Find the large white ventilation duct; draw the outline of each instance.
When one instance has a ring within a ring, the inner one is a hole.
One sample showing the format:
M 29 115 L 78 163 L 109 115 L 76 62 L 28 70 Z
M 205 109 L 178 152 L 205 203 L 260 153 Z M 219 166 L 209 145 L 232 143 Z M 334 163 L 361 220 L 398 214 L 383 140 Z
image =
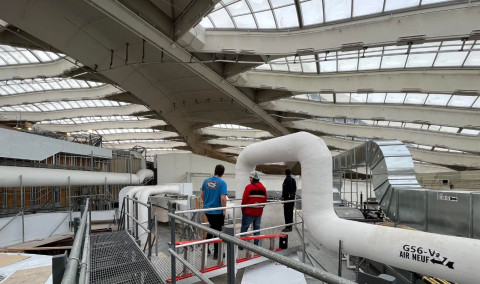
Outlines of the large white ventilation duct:
M 141 184 L 146 178 L 153 177 L 153 171 L 146 169 L 141 169 L 135 174 L 86 171 L 67 170 L 24 167 L 20 167 L 0 166 L 0 187 L 18 187 L 22 186 L 26 187 L 31 186 L 64 186 L 69 185 L 73 186 L 78 185 L 102 185 L 106 184 L 110 185 L 117 184 Z
M 367 258 L 396 267 L 426 275 L 434 276 L 461 283 L 478 283 L 478 273 L 476 269 L 480 261 L 480 240 L 379 226 L 341 219 L 334 212 L 332 190 L 332 160 L 330 152 L 323 140 L 309 133 L 300 132 L 294 134 L 272 139 L 247 146 L 238 157 L 236 167 L 236 197 L 240 196 L 248 182 L 248 174 L 258 164 L 278 162 L 300 161 L 302 170 L 302 206 L 305 223 L 310 233 L 323 245 L 332 250 L 338 250 L 339 240 L 343 241 L 343 249 L 346 253 Z

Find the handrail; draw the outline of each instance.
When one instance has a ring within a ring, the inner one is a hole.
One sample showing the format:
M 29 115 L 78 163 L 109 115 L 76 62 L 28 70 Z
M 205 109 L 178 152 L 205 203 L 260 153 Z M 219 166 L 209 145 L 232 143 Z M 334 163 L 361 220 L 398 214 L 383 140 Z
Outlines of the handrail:
M 68 259 L 67 265 L 65 269 L 61 283 L 64 284 L 77 283 L 77 276 L 78 268 L 80 264 L 80 253 L 85 239 L 85 235 L 89 234 L 89 221 L 87 221 L 89 214 L 89 199 L 86 199 L 86 203 L 81 219 L 80 226 L 74 239 L 74 242 L 70 253 Z
M 192 265 L 187 261 L 184 259 L 173 250 L 169 248 L 169 252 L 177 259 L 181 262 L 201 280 L 205 283 L 210 284 L 215 284 L 207 278 L 199 271 Z
M 20 215 L 22 214 L 22 212 L 18 212 L 20 213 L 16 213 L 18 214 L 14 216 L 16 217 L 14 217 L 4 225 L 0 228 L 0 232 L 1 231 L 8 225 L 13 221 Z
M 180 221 L 207 232 L 219 238 L 228 243 L 232 243 L 237 246 L 241 247 L 282 264 L 320 280 L 330 283 L 339 284 L 355 284 L 351 281 L 328 272 L 322 271 L 319 269 L 291 259 L 273 252 L 261 247 L 254 245 L 235 237 L 200 224 L 172 213 L 168 213 L 169 217 Z
M 296 202 L 297 201 L 301 201 L 301 199 L 293 199 L 295 200 L 277 201 L 263 203 L 259 203 L 243 205 L 238 205 L 227 207 L 221 207 L 209 208 L 197 209 L 178 211 L 176 211 L 176 214 L 183 214 L 190 213 L 203 212 L 221 210 L 226 209 L 237 208 L 250 207 L 262 205 L 280 204 Z

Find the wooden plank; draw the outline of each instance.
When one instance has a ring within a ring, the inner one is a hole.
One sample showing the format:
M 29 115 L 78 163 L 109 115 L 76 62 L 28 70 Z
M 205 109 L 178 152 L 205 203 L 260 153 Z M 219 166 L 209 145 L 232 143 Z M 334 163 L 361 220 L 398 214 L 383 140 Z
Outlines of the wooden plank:
M 44 247 L 23 247 L 15 246 L 17 247 L 12 247 L 6 248 L 6 251 L 9 252 L 15 252 L 34 251 L 53 250 L 68 250 L 72 248 L 72 246 L 62 246 Z
M 52 269 L 51 266 L 44 266 L 42 267 L 33 268 L 29 269 L 19 270 L 2 282 L 2 284 L 16 284 L 20 283 L 37 284 L 44 284 L 52 273 Z
M 31 256 L 18 255 L 4 254 L 0 254 L 0 267 L 4 267 L 9 265 L 20 261 L 26 259 L 30 257 Z
M 29 241 L 24 243 L 8 247 L 5 248 L 5 250 L 14 249 L 18 247 L 24 248 L 29 247 L 37 247 L 51 243 L 73 237 L 73 234 L 69 234 L 67 235 L 59 235 L 46 238 L 38 240 Z

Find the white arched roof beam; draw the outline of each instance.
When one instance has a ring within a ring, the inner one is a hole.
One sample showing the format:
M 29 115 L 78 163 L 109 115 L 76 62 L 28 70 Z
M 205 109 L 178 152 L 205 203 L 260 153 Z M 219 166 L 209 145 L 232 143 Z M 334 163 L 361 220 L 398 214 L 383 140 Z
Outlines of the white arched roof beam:
M 160 120 L 141 120 L 139 121 L 117 121 L 99 122 L 76 124 L 35 124 L 38 128 L 50 131 L 63 132 L 85 131 L 92 130 L 98 130 L 112 128 L 149 128 L 157 126 L 162 126 L 167 124 Z
M 339 49 L 344 45 L 354 43 L 360 43 L 364 46 L 394 43 L 401 37 L 423 35 L 427 38 L 434 38 L 457 35 L 468 37 L 472 31 L 477 30 L 478 14 L 480 10 L 479 4 L 474 2 L 411 11 L 400 13 L 383 15 L 348 21 L 342 23 L 332 22 L 320 27 L 305 30 L 276 32 L 244 31 L 209 31 L 205 33 L 204 45 L 197 48 L 196 52 L 217 53 L 222 53 L 222 50 L 228 50 L 240 53 L 245 52 L 262 55 L 292 55 L 302 51 L 323 51 L 335 49 Z M 450 24 L 446 24 L 445 19 L 456 19 Z
M 321 117 L 351 117 L 357 119 L 398 121 L 411 122 L 418 122 L 461 127 L 466 126 L 478 125 L 479 117 L 479 109 L 473 109 L 452 108 L 444 107 L 419 106 L 405 105 L 383 104 L 340 104 L 324 103 L 305 100 L 293 99 L 283 99 L 266 103 L 260 105 L 265 109 L 272 111 L 290 112 L 295 113 Z
M 204 135 L 209 135 L 221 137 L 236 137 L 257 138 L 259 139 L 264 138 L 270 138 L 274 137 L 269 132 L 260 130 L 252 130 L 230 129 L 225 129 L 210 127 L 206 128 L 204 128 L 197 130 L 199 134 Z
M 33 64 L 12 65 L 4 66 L 0 67 L 0 80 L 7 80 L 25 78 L 50 77 L 54 77 L 60 75 L 69 70 L 78 68 L 79 67 L 70 61 L 74 61 L 63 58 L 54 62 Z
M 147 150 L 146 153 L 148 157 L 152 157 L 156 155 L 168 154 L 177 153 L 175 154 L 191 153 L 191 151 L 184 150 L 168 149 L 145 149 Z
M 285 122 L 283 124 L 288 127 L 300 130 L 306 130 L 324 133 L 329 135 L 350 136 L 365 137 L 377 139 L 394 139 L 402 141 L 425 145 L 429 145 L 470 152 L 479 152 L 478 144 L 479 140 L 478 136 L 470 136 L 442 133 L 430 131 L 388 127 L 356 125 L 351 124 L 329 123 L 324 121 L 308 120 Z
M 0 96 L 0 106 L 15 105 L 31 103 L 46 102 L 50 102 L 64 100 L 98 99 L 106 97 L 106 96 L 123 92 L 123 91 L 111 85 L 107 85 L 99 87 L 84 89 L 53 90 L 49 91 L 41 92 L 35 92 L 13 95 Z
M 227 139 L 210 139 L 205 141 L 206 143 L 214 145 L 223 145 L 231 147 L 245 147 L 256 142 L 260 142 L 258 141 L 241 140 Z
M 160 142 L 148 142 L 148 141 L 129 143 L 108 143 L 108 140 L 107 142 L 103 142 L 104 147 L 108 148 L 117 149 L 131 149 L 137 146 L 148 148 L 173 148 L 178 147 L 187 146 L 187 144 L 183 142 L 172 141 Z
M 21 112 L 21 120 L 32 121 L 39 121 L 61 119 L 80 117 L 91 116 L 97 116 L 100 114 L 103 116 L 109 116 L 132 115 L 139 112 L 148 111 L 146 107 L 139 105 L 127 105 L 129 106 L 113 107 L 96 107 L 75 109 L 58 111 L 38 112 Z M 0 110 L 0 114 L 4 115 L 4 119 L 13 120 L 19 119 L 18 118 L 19 111 L 13 112 L 5 112 Z
M 459 166 L 471 168 L 476 168 L 480 167 L 480 156 L 468 154 L 431 151 L 409 147 L 408 149 L 412 155 L 413 159 L 424 162 L 429 163 L 446 166 Z M 348 150 L 364 143 L 364 142 L 336 138 L 328 136 L 322 136 L 322 138 L 327 145 L 327 146 L 336 148 L 337 149 Z
M 286 90 L 302 93 L 314 93 L 322 91 L 335 92 L 356 92 L 363 89 L 370 90 L 370 92 L 401 92 L 406 89 L 413 89 L 417 91 L 448 93 L 452 93 L 460 89 L 465 90 L 480 90 L 479 70 L 411 70 L 393 71 L 350 73 L 333 73 L 318 75 L 295 74 L 268 72 L 251 71 L 231 79 L 232 83 L 239 87 L 246 87 L 264 89 L 268 88 Z
M 108 141 L 112 141 L 130 139 L 164 139 L 176 137 L 180 136 L 177 133 L 173 132 L 135 132 L 113 133 L 105 133 L 106 129 L 101 129 L 96 131 L 97 133 L 103 137 Z

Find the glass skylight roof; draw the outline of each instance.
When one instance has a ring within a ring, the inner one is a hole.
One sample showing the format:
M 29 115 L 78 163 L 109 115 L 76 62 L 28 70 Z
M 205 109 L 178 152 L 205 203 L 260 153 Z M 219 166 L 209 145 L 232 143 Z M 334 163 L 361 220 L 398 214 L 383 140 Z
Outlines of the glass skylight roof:
M 29 104 L 10 106 L 0 107 L 0 111 L 4 111 L 7 112 L 11 111 L 24 112 L 39 112 L 58 111 L 70 109 L 88 108 L 107 107 L 117 107 L 129 105 L 131 104 L 127 103 L 108 100 L 79 100 L 75 101 L 66 101 L 48 102 Z
M 398 121 L 376 120 L 364 120 L 349 118 L 327 118 L 317 117 L 316 120 L 336 123 L 347 124 L 370 125 L 374 126 L 391 127 L 396 127 L 414 129 L 429 131 L 438 132 L 443 132 L 456 134 L 463 135 L 471 135 L 478 136 L 480 131 L 472 129 L 462 128 L 468 131 L 460 131 L 460 127 L 452 127 L 448 126 L 436 125 L 417 123 L 404 122 Z
M 99 87 L 105 85 L 104 83 L 72 79 L 61 78 L 51 78 L 41 79 L 37 78 L 33 79 L 13 80 L 8 80 L 0 81 L 0 95 L 14 95 L 24 93 L 36 92 L 40 92 L 54 90 L 72 89 L 91 88 Z
M 360 103 L 383 104 L 401 104 L 424 105 L 451 107 L 474 108 L 480 108 L 480 100 L 478 95 L 463 95 L 416 93 L 350 93 L 322 94 L 314 93 L 316 94 L 303 94 L 294 96 L 293 98 L 307 100 L 330 103 L 336 102 L 337 103 Z
M 462 153 L 469 154 L 468 152 L 451 149 L 444 148 L 435 146 L 424 145 L 411 143 L 405 143 L 406 146 L 410 148 L 416 148 L 424 150 L 433 151 L 447 152 L 456 153 Z M 340 136 L 336 135 L 335 138 L 352 141 L 359 141 L 364 142 L 373 140 L 375 139 L 363 137 L 342 136 Z
M 65 119 L 53 120 L 49 120 L 38 122 L 41 124 L 79 124 L 92 123 L 100 122 L 123 121 L 132 121 L 147 120 L 148 118 L 132 116 L 95 116 L 93 117 L 82 117 Z
M 154 129 L 146 128 L 133 128 L 127 129 L 119 128 L 117 129 L 105 129 L 97 130 L 93 131 L 100 135 L 118 134 L 131 133 L 160 133 L 164 131 Z M 71 134 L 84 134 L 88 132 L 86 132 L 78 131 L 80 132 L 75 132 Z
M 137 143 L 147 143 L 166 142 L 170 142 L 172 141 L 161 139 L 129 139 L 125 140 L 119 140 L 109 141 L 105 141 L 104 144 L 120 144 Z
M 55 61 L 65 56 L 65 55 L 56 53 L 29 49 L 16 47 L 5 45 L 0 45 L 0 66 L 10 65 L 29 64 L 43 63 Z
M 414 9 L 438 2 L 456 2 L 449 0 L 362 0 L 299 0 L 300 10 L 297 14 L 297 10 L 294 0 L 223 0 L 217 4 L 212 12 L 200 22 L 203 27 L 209 29 L 282 29 L 301 28 L 301 22 L 306 26 L 319 25 L 331 22 L 349 20 L 356 17 L 382 13 L 390 13 L 393 11 L 403 9 Z
M 318 53 L 314 55 L 294 56 L 276 59 L 254 68 L 258 70 L 264 70 L 297 73 L 325 73 L 370 70 L 397 69 L 420 68 L 451 67 L 463 67 L 480 66 L 480 41 L 466 41 L 456 40 L 454 41 L 433 42 L 411 45 L 410 49 L 406 46 L 391 46 L 367 48 L 362 50 L 348 51 L 335 51 Z M 317 71 L 317 63 L 320 67 Z
M 217 124 L 215 125 L 211 126 L 215 128 L 230 129 L 248 130 L 253 130 L 253 128 L 243 126 L 239 125 L 231 124 Z

